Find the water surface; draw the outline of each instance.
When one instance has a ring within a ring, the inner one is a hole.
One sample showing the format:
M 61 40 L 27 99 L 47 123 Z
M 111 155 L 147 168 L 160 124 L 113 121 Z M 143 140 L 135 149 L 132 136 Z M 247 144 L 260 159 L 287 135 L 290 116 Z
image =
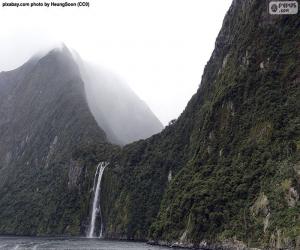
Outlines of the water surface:
M 96 239 L 92 239 L 73 237 L 16 237 L 12 237 L 0 236 L 0 250 L 34 250 L 43 249 L 47 250 L 62 249 L 70 250 L 72 249 L 79 250 L 77 249 L 88 250 L 166 250 L 170 250 L 170 248 L 156 246 L 152 246 L 145 243 L 136 242 L 116 241 L 112 241 Z

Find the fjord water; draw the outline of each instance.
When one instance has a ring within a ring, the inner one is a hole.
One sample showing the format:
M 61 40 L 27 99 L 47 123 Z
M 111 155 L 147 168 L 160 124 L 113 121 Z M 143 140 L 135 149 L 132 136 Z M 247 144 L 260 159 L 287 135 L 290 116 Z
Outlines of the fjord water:
M 107 250 L 166 250 L 169 248 L 163 247 L 147 245 L 146 243 L 131 242 L 113 241 L 109 241 L 97 239 L 79 238 L 75 238 L 71 237 L 67 238 L 59 237 L 48 238 L 40 237 L 8 237 L 0 236 L 0 250 L 12 250 L 16 249 L 21 250 L 33 250 L 56 249 L 72 249 L 76 250 L 80 249 Z
M 109 164 L 106 162 L 100 162 L 97 167 L 96 173 L 95 173 L 93 190 L 94 194 L 92 209 L 92 213 L 90 221 L 90 225 L 88 234 L 88 238 L 92 238 L 96 237 L 95 234 L 95 230 L 96 218 L 98 214 L 99 214 L 101 222 L 101 226 L 99 236 L 99 238 L 102 238 L 103 227 L 102 218 L 101 208 L 100 204 L 100 200 L 101 182 L 103 173 L 105 169 L 105 167 Z

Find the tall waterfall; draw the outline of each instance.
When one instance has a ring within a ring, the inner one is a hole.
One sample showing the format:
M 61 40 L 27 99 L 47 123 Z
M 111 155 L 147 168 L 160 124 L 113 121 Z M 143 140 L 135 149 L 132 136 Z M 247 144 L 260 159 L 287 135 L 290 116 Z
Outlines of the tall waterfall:
M 100 239 L 102 236 L 103 230 L 102 213 L 101 211 L 100 200 L 101 182 L 102 176 L 106 166 L 110 163 L 107 162 L 100 162 L 97 167 L 96 174 L 95 172 L 93 191 L 94 193 L 92 210 L 92 214 L 89 227 L 88 238 L 92 238 L 96 237 L 95 234 L 95 228 L 96 218 L 99 212 L 101 223 L 101 225 L 99 237 Z

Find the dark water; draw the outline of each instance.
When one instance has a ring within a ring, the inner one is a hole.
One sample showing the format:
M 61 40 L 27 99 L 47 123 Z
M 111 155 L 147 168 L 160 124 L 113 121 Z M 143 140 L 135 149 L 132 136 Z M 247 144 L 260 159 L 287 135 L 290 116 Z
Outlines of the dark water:
M 166 250 L 171 248 L 147 245 L 146 243 L 131 242 L 113 241 L 102 240 L 98 239 L 76 238 L 61 238 L 53 237 L 55 238 L 33 237 L 6 237 L 0 236 L 0 250 L 10 250 L 14 249 L 23 250 L 35 250 L 42 249 L 49 250 L 60 249 L 91 250 L 152 250 Z

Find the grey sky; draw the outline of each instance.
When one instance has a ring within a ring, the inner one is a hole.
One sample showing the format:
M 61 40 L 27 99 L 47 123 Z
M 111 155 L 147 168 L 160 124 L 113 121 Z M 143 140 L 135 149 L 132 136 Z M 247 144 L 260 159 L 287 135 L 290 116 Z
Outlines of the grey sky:
M 210 56 L 214 47 L 215 39 L 221 27 L 223 18 L 231 3 L 231 0 L 217 0 L 213 1 L 193 0 L 90 0 L 91 8 L 45 8 L 41 7 L 29 8 L 0 7 L 0 71 L 12 69 L 18 67 L 33 54 L 40 50 L 54 45 L 61 41 L 78 52 L 83 59 L 93 62 L 115 73 L 127 82 L 136 93 L 149 105 L 152 110 L 164 124 L 177 117 L 183 110 L 190 98 L 196 91 L 199 85 L 204 67 Z M 1 6 L 4 1 L 0 0 Z

